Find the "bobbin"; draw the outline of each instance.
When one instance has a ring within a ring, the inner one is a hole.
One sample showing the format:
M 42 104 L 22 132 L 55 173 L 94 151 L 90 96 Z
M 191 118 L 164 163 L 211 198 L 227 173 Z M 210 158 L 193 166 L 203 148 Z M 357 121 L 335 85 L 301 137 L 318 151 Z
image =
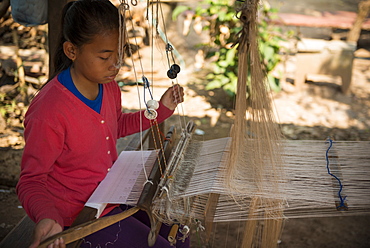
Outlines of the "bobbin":
M 149 108 L 144 111 L 144 115 L 147 119 L 152 120 L 156 119 L 158 115 L 157 111 L 155 109 Z
M 180 66 L 178 64 L 174 64 L 172 65 L 171 65 L 170 69 L 171 69 L 177 73 L 179 73 L 181 70 Z
M 167 76 L 171 79 L 175 79 L 177 76 L 177 75 L 181 70 L 180 66 L 176 64 L 172 64 L 170 68 L 167 72 Z
M 167 71 L 167 76 L 171 79 L 175 79 L 177 76 L 177 74 L 174 70 L 170 69 Z
M 159 107 L 159 102 L 155 100 L 151 99 L 152 100 L 148 100 L 147 103 L 147 107 L 148 109 L 152 109 L 157 110 Z

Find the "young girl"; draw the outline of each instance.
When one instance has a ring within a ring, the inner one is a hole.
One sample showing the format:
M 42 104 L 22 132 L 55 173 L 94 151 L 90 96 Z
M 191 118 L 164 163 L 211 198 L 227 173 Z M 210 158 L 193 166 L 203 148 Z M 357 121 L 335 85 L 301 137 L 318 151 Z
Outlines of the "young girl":
M 27 213 L 36 224 L 33 241 L 30 247 L 37 247 L 41 241 L 61 231 L 71 225 L 96 187 L 104 178 L 117 157 L 116 144 L 117 138 L 132 134 L 140 131 L 140 118 L 144 129 L 150 128 L 150 121 L 144 117 L 143 111 L 124 114 L 121 110 L 121 92 L 114 79 L 118 72 L 117 64 L 118 56 L 119 17 L 117 8 L 107 0 L 82 0 L 68 3 L 63 11 L 62 34 L 55 61 L 55 76 L 40 91 L 31 103 L 24 122 L 26 144 L 21 164 L 21 176 L 16 190 L 22 204 Z M 82 247 L 105 247 L 109 242 L 109 247 L 145 247 L 149 228 L 145 219 L 138 215 L 127 218 L 123 221 L 85 238 Z M 183 100 L 183 88 L 176 86 L 168 89 L 163 95 L 159 103 L 157 121 L 161 122 L 171 116 L 178 103 Z M 114 214 L 122 211 L 118 206 L 108 205 L 103 214 Z M 154 247 L 169 247 L 169 243 L 160 235 Z M 49 247 L 65 247 L 63 240 L 57 240 Z M 178 242 L 179 246 L 188 246 L 188 242 Z

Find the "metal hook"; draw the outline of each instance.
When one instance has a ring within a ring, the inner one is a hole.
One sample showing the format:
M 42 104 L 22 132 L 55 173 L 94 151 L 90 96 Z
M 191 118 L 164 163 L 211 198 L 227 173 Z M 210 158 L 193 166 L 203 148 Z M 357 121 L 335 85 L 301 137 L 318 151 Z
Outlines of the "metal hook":
M 120 7 L 118 7 L 121 12 L 123 11 L 121 10 L 125 11 L 130 9 L 130 7 L 128 3 L 124 2 L 123 2 L 118 6 Z
M 166 52 L 173 51 L 173 48 L 171 44 L 169 43 L 167 43 L 166 46 Z
M 149 80 L 144 76 L 142 76 L 143 83 L 145 88 L 149 88 L 150 86 Z

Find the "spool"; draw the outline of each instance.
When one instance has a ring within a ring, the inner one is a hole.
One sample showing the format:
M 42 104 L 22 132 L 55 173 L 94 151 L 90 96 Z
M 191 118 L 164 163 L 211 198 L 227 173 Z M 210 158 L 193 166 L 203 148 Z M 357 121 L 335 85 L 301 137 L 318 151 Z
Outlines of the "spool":
M 175 71 L 177 74 L 181 71 L 180 66 L 176 64 L 174 64 L 171 66 L 171 70 Z
M 177 224 L 174 224 L 171 228 L 170 233 L 168 235 L 168 241 L 172 244 L 170 245 L 175 245 L 176 243 L 176 238 L 179 227 Z
M 167 72 L 167 76 L 171 79 L 175 79 L 177 76 L 177 74 L 175 70 L 171 69 L 170 68 Z
M 151 109 L 157 110 L 159 108 L 159 104 L 158 101 L 154 100 L 150 100 L 147 102 L 147 106 L 150 110 Z
M 157 111 L 155 109 L 149 108 L 144 111 L 144 115 L 147 119 L 152 120 L 156 119 L 158 115 Z

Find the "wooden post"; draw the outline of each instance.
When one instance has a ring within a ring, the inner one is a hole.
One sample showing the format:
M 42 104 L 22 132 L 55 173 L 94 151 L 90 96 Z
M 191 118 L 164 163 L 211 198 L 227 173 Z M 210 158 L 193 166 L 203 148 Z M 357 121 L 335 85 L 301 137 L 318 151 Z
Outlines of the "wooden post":
M 66 4 L 72 0 L 48 0 L 48 41 L 49 63 L 49 77 L 54 71 L 54 56 L 57 44 L 58 44 L 61 31 L 61 24 L 62 10 L 65 5 Z
M 21 99 L 23 99 L 22 101 L 28 104 L 27 93 L 25 77 L 25 72 L 22 59 L 20 55 L 19 54 L 19 39 L 18 34 L 16 29 L 12 29 L 13 41 L 15 45 L 15 53 L 17 69 L 17 74 L 20 92 Z
M 363 1 L 359 3 L 358 8 L 358 13 L 355 22 L 352 27 L 347 37 L 347 41 L 351 42 L 355 42 L 357 43 L 361 33 L 362 25 L 370 10 L 370 0 L 366 0 L 368 1 Z
M 0 19 L 6 14 L 9 8 L 10 4 L 10 0 L 3 0 L 1 1 L 0 2 Z

